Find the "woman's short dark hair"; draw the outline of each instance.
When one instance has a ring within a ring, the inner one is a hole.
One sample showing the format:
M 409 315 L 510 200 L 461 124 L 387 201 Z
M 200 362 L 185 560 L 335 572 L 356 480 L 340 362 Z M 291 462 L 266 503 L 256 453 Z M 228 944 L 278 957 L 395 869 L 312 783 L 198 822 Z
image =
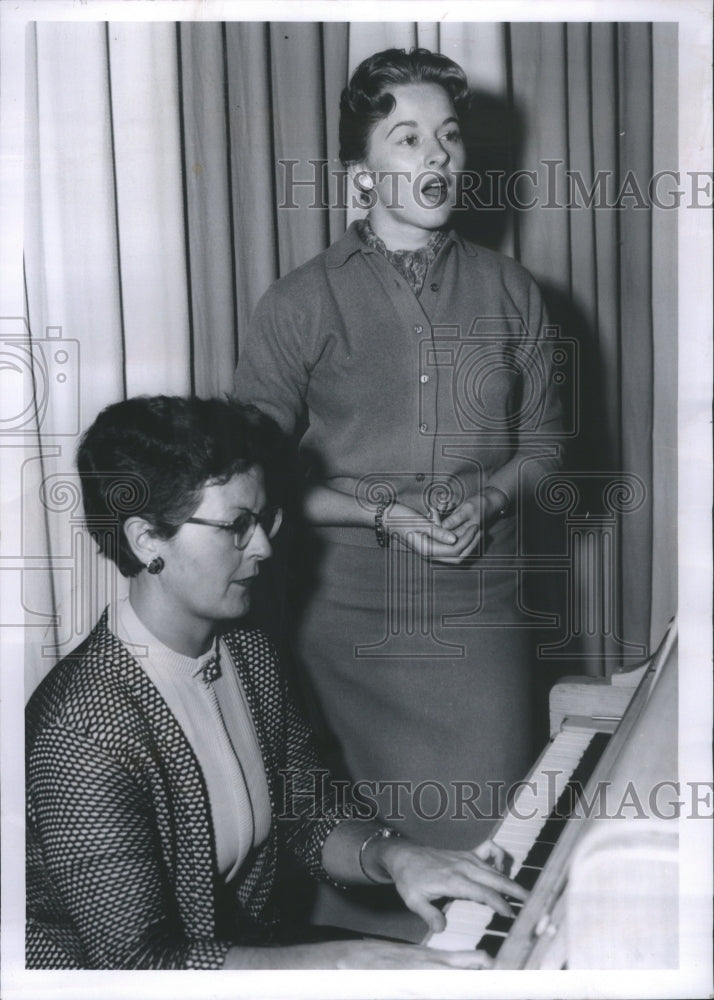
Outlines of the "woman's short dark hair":
M 408 52 L 403 49 L 392 48 L 375 54 L 364 60 L 356 69 L 341 96 L 339 133 L 341 162 L 345 165 L 362 162 L 367 155 L 368 141 L 374 126 L 391 112 L 396 102 L 389 89 L 399 85 L 419 83 L 433 83 L 442 87 L 448 94 L 460 119 L 468 106 L 469 92 L 467 78 L 460 66 L 446 56 L 421 48 L 414 48 Z
M 282 436 L 276 424 L 255 407 L 224 399 L 209 399 L 141 395 L 106 407 L 80 440 L 77 457 L 87 527 L 103 553 L 116 563 L 123 576 L 135 576 L 143 567 L 130 548 L 122 526 L 130 516 L 139 515 L 150 523 L 158 538 L 171 538 L 200 504 L 205 484 L 220 484 L 256 466 L 264 470 L 267 492 L 274 502 L 281 463 Z

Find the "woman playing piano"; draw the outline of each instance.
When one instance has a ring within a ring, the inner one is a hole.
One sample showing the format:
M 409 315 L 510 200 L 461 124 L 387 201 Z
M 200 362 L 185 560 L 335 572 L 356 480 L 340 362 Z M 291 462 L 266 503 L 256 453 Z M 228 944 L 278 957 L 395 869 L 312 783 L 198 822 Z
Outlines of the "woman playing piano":
M 87 524 L 102 550 L 129 579 L 129 595 L 112 603 L 84 643 L 55 667 L 33 695 L 27 707 L 27 967 L 32 968 L 136 969 L 159 968 L 334 968 L 481 967 L 485 958 L 476 952 L 452 955 L 381 941 L 325 940 L 302 943 L 310 937 L 286 921 L 285 862 L 291 854 L 314 876 L 343 884 L 394 883 L 406 903 L 437 929 L 445 920 L 431 901 L 448 894 L 487 902 L 504 915 L 511 911 L 502 894 L 522 899 L 525 893 L 497 870 L 503 857 L 487 843 L 476 852 L 438 851 L 396 838 L 382 824 L 356 819 L 334 802 L 328 781 L 322 802 L 309 795 L 318 765 L 310 732 L 296 712 L 269 641 L 260 631 L 235 626 L 250 604 L 252 583 L 282 521 L 274 496 L 275 428 L 257 411 L 219 400 L 146 397 L 127 400 L 103 411 L 81 441 L 78 460 Z
M 344 777 L 375 793 L 382 814 L 418 841 L 465 849 L 492 827 L 507 787 L 525 775 L 531 762 L 531 646 L 518 611 L 518 516 L 541 476 L 556 467 L 561 411 L 544 330 L 547 321 L 540 293 L 531 276 L 515 261 L 470 243 L 448 226 L 458 206 L 466 157 L 460 126 L 468 104 L 468 83 L 461 68 L 441 54 L 393 49 L 372 55 L 357 68 L 341 98 L 340 155 L 368 213 L 323 253 L 275 283 L 259 303 L 236 373 L 236 393 L 272 415 L 288 434 L 306 425 L 300 444 L 306 478 L 303 543 L 295 563 L 294 643 L 318 729 L 332 741 L 333 764 Z

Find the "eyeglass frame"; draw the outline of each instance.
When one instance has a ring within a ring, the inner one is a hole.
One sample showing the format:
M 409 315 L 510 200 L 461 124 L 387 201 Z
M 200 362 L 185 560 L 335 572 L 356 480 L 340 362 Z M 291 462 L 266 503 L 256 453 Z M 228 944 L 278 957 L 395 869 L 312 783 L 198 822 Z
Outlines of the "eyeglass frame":
M 269 540 L 275 537 L 282 523 L 283 509 L 278 505 L 268 507 L 258 513 L 248 508 L 238 508 L 241 512 L 233 522 L 227 522 L 203 518 L 191 517 L 182 523 L 210 526 L 233 532 L 234 546 L 241 551 L 245 550 L 254 536 L 256 527 L 260 525 Z M 241 545 L 238 541 L 239 536 L 236 522 L 245 514 L 250 516 L 251 520 L 245 539 Z M 262 520 L 267 514 L 272 514 L 274 519 L 269 532 L 265 527 Z

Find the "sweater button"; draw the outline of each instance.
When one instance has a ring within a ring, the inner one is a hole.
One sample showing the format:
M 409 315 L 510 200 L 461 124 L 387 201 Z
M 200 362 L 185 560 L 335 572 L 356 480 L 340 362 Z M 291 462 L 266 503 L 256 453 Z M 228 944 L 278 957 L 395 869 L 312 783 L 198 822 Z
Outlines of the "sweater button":
M 430 286 L 431 291 L 436 293 L 439 289 L 439 284 L 436 282 L 432 282 Z
M 425 474 L 423 473 L 419 473 L 415 475 L 415 478 L 417 482 L 423 482 L 425 478 Z
M 416 324 L 414 327 L 414 332 L 417 334 L 421 334 L 423 331 L 423 325 L 421 324 Z
M 423 373 L 420 377 L 420 382 L 423 383 L 427 383 L 429 380 L 429 375 Z
M 421 423 L 419 429 L 421 433 L 425 433 L 428 429 L 428 425 L 425 423 Z

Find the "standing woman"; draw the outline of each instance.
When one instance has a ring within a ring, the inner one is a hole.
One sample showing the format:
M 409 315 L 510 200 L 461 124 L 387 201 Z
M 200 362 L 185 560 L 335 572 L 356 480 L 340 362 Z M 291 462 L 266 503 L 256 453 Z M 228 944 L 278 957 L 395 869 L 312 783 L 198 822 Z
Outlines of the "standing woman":
M 303 508 L 308 525 L 296 571 L 300 574 L 294 640 L 321 726 L 332 738 L 339 769 L 395 823 L 417 840 L 465 849 L 491 829 L 509 785 L 525 776 L 531 762 L 531 682 L 536 663 L 519 608 L 517 569 L 519 511 L 531 501 L 538 478 L 557 467 L 561 409 L 554 381 L 541 294 L 529 273 L 512 260 L 467 242 L 448 228 L 466 159 L 460 124 L 468 102 L 465 72 L 449 58 L 426 50 L 390 50 L 369 57 L 357 68 L 341 98 L 340 156 L 370 213 L 323 253 L 274 284 L 259 303 L 236 374 L 237 395 L 256 404 L 291 433 L 307 413 L 307 429 L 299 442 L 307 477 Z

